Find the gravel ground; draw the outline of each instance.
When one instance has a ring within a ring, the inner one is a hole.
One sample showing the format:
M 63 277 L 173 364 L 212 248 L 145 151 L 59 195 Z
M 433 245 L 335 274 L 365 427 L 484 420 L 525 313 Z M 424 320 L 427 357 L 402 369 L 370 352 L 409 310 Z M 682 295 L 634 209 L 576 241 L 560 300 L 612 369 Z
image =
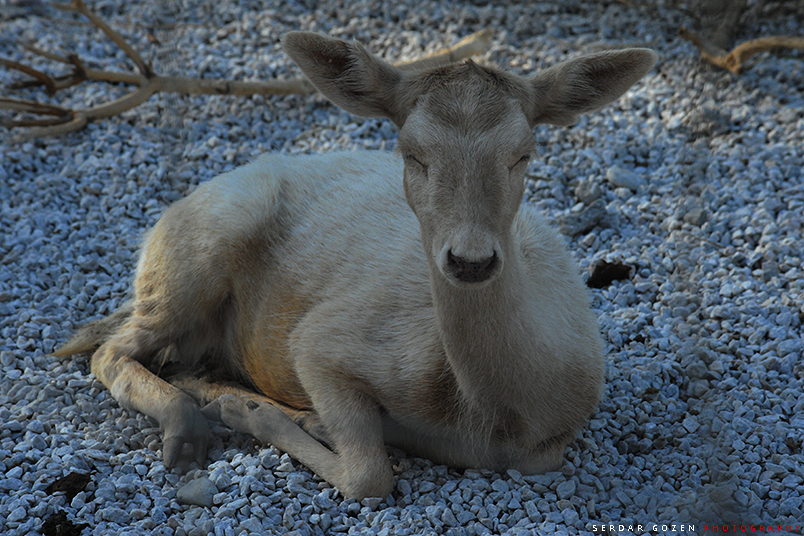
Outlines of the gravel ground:
M 621 100 L 570 128 L 538 127 L 539 156 L 531 168 L 527 198 L 563 228 L 585 272 L 602 261 L 630 267 L 629 276 L 591 291 L 608 348 L 607 387 L 601 407 L 567 451 L 562 471 L 536 476 L 447 468 L 389 449 L 396 477 L 394 494 L 385 500 L 344 501 L 329 485 L 277 450 L 217 426 L 209 466 L 183 474 L 164 469 L 159 431 L 149 418 L 121 409 L 80 358 L 60 362 L 47 355 L 81 323 L 115 310 L 127 297 L 140 237 L 168 205 L 215 175 L 270 151 L 302 153 L 361 148 L 393 148 L 397 134 L 387 121 L 353 118 L 317 96 L 235 98 L 159 95 L 135 109 L 67 136 L 29 141 L 0 130 L 0 534 L 56 534 L 56 525 L 84 534 L 372 534 L 599 533 L 603 524 L 619 533 L 703 533 L 717 524 L 773 525 L 775 531 L 804 526 L 803 464 L 804 408 L 802 349 L 804 178 L 804 54 L 787 51 L 757 56 L 740 77 L 701 64 L 696 49 L 675 34 L 691 18 L 681 2 L 505 2 L 499 8 L 444 0 L 166 1 L 99 1 L 90 4 L 134 43 L 161 73 L 242 79 L 298 75 L 277 42 L 287 30 L 307 29 L 360 40 L 388 59 L 409 59 L 487 26 L 495 30 L 492 49 L 482 58 L 523 74 L 610 45 L 648 42 L 662 56 L 656 68 Z M 92 66 L 130 67 L 123 54 L 86 23 L 34 1 L 0 1 L 0 55 L 21 58 L 19 43 L 78 53 Z M 804 10 L 798 2 L 752 2 L 737 39 L 774 34 L 801 35 Z M 88 84 L 59 96 L 58 102 L 75 105 L 106 102 L 125 89 Z M 210 507 L 185 505 L 177 492 L 189 481 L 206 490 Z M 72 473 L 74 485 L 50 485 Z M 0 70 L 0 84 L 20 77 Z

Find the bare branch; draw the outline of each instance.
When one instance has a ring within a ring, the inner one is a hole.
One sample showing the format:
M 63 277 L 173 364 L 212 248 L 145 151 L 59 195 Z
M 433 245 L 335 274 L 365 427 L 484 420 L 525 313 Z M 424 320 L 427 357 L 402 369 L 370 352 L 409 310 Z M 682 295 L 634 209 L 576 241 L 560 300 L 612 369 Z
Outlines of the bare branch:
M 789 36 L 771 36 L 750 40 L 740 44 L 729 51 L 728 50 L 739 21 L 747 5 L 747 0 L 703 0 L 699 5 L 700 18 L 712 34 L 708 37 L 683 27 L 679 28 L 679 36 L 693 43 L 699 50 L 703 59 L 709 63 L 728 70 L 735 74 L 739 74 L 748 58 L 759 53 L 779 48 L 804 49 L 804 38 Z
M 33 137 L 60 134 L 80 129 L 89 122 L 119 114 L 140 105 L 156 93 L 204 94 L 215 95 L 248 95 L 265 94 L 278 95 L 315 93 L 316 89 L 306 78 L 301 77 L 288 80 L 240 81 L 169 76 L 161 76 L 116 32 L 87 7 L 82 0 L 73 0 L 68 4 L 57 5 L 59 9 L 76 12 L 86 17 L 124 51 L 135 64 L 139 72 L 120 72 L 89 68 L 76 54 L 61 55 L 39 49 L 29 45 L 24 48 L 35 54 L 72 67 L 71 72 L 54 77 L 16 61 L 0 59 L 0 65 L 17 70 L 30 76 L 34 79 L 15 83 L 9 86 L 14 89 L 42 86 L 50 93 L 87 81 L 128 84 L 136 87 L 131 92 L 111 102 L 83 109 L 70 109 L 18 99 L 0 98 L 0 108 L 30 114 L 56 116 L 48 119 L 17 118 L 0 122 L 5 128 L 26 127 L 38 127 L 29 132 Z M 406 70 L 433 67 L 464 59 L 485 51 L 490 44 L 491 30 L 483 30 L 465 38 L 455 45 L 420 59 L 396 65 Z
M 59 135 L 82 129 L 88 124 L 88 118 L 79 112 L 75 112 L 73 119 L 66 122 L 51 126 L 41 126 L 41 128 L 32 128 L 26 133 L 25 137 L 30 138 Z
M 38 48 L 30 44 L 23 44 L 22 47 L 26 50 L 35 54 L 57 62 L 68 64 L 71 63 L 68 57 L 60 55 L 47 51 Z
M 7 119 L 0 120 L 0 126 L 11 129 L 11 128 L 22 127 L 50 127 L 56 125 L 60 125 L 68 123 L 74 119 L 66 118 L 36 119 L 10 120 L 5 120 Z
M 36 79 L 36 85 L 44 85 L 48 94 L 53 95 L 57 89 L 55 86 L 54 80 L 48 75 L 38 70 L 31 67 L 9 59 L 0 58 L 0 65 L 4 66 L 7 68 L 17 70 L 26 74 Z
M 420 70 L 445 65 L 483 53 L 490 45 L 492 34 L 491 29 L 484 29 L 466 37 L 453 46 L 412 61 L 396 63 L 397 67 L 407 70 Z
M 779 48 L 799 49 L 804 50 L 804 38 L 787 36 L 772 36 L 750 40 L 740 44 L 729 52 L 717 46 L 702 36 L 683 27 L 678 31 L 681 37 L 690 41 L 698 48 L 704 60 L 716 66 L 726 69 L 735 74 L 739 74 L 748 58 L 759 53 Z
M 84 4 L 83 0 L 72 0 L 71 4 L 61 4 L 54 6 L 59 9 L 77 12 L 84 16 L 105 33 L 134 63 L 142 75 L 147 77 L 153 74 L 151 65 L 145 61 L 134 48 L 129 45 L 122 35 L 112 28 Z
M 63 108 L 58 106 L 40 103 L 35 101 L 16 99 L 4 97 L 0 97 L 0 108 L 43 115 L 63 116 L 67 116 L 71 114 L 71 110 Z
M 84 109 L 79 111 L 89 120 L 102 119 L 116 115 L 133 108 L 143 103 L 159 90 L 161 77 L 156 77 L 148 82 L 149 83 L 122 97 L 110 102 L 100 105 Z
M 286 80 L 248 81 L 235 81 L 216 79 L 202 79 L 181 77 L 159 76 L 159 91 L 170 93 L 219 95 L 235 95 L 239 96 L 260 94 L 275 95 L 302 94 L 311 94 L 317 91 L 313 85 L 305 78 L 297 78 Z

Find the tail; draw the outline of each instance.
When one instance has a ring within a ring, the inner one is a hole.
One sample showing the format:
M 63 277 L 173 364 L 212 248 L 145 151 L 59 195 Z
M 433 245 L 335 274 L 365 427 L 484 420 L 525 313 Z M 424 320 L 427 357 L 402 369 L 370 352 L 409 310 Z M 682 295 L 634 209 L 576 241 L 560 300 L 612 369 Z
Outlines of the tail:
M 78 330 L 66 343 L 53 351 L 52 356 L 61 358 L 73 355 L 93 352 L 105 342 L 127 321 L 134 311 L 133 299 L 123 304 L 119 309 L 109 316 L 83 325 Z

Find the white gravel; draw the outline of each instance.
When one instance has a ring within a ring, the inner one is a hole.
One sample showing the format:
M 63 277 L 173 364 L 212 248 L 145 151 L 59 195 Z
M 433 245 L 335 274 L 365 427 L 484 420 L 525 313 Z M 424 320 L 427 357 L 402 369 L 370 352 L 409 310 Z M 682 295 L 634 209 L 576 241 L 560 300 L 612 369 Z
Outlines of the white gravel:
M 804 366 L 802 362 L 804 208 L 804 54 L 787 51 L 757 56 L 740 77 L 701 64 L 696 49 L 676 36 L 676 28 L 691 21 L 681 2 L 506 2 L 497 8 L 450 1 L 206 1 L 163 2 L 102 0 L 90 4 L 134 43 L 161 73 L 235 78 L 284 77 L 298 73 L 278 47 L 278 37 L 287 30 L 307 29 L 360 40 L 389 59 L 408 59 L 487 26 L 494 30 L 494 43 L 485 59 L 523 74 L 608 44 L 653 42 L 661 57 L 659 65 L 619 102 L 569 128 L 538 127 L 539 159 L 531 168 L 528 198 L 574 235 L 568 239 L 585 270 L 602 260 L 631 265 L 631 277 L 591 292 L 608 348 L 607 389 L 599 411 L 567 451 L 562 471 L 539 476 L 451 469 L 389 450 L 395 469 L 395 491 L 387 500 L 343 501 L 328 484 L 272 448 L 217 426 L 209 466 L 184 475 L 164 469 L 159 431 L 148 417 L 122 410 L 81 359 L 58 361 L 46 355 L 81 323 L 113 311 L 127 296 L 140 236 L 168 205 L 216 174 L 248 162 L 264 151 L 313 152 L 364 147 L 393 148 L 397 134 L 386 121 L 353 118 L 317 96 L 232 98 L 159 95 L 134 110 L 63 137 L 26 141 L 0 129 L 0 534 L 36 534 L 50 516 L 61 513 L 84 534 L 377 534 L 594 533 L 601 524 L 614 524 L 616 532 L 689 533 L 717 523 L 803 526 Z M 0 10 L 22 6 L 30 14 L 0 22 L 0 55 L 21 58 L 20 43 L 81 54 L 93 66 L 130 67 L 123 54 L 90 27 L 36 2 L 1 0 Z M 737 39 L 773 34 L 801 35 L 802 7 L 791 2 L 753 2 Z M 96 104 L 122 94 L 124 89 L 93 85 L 66 92 L 58 102 Z M 85 488 L 70 498 L 47 487 L 70 472 L 90 474 Z M 195 479 L 196 499 L 212 507 L 180 504 L 178 489 Z M 0 70 L 0 84 L 20 77 Z

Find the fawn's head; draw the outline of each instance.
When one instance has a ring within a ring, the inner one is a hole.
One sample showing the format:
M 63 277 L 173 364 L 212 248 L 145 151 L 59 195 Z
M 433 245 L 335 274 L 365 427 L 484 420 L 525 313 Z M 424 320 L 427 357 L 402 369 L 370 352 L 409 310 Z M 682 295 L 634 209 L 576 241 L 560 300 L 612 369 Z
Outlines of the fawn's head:
M 618 98 L 652 67 L 657 57 L 651 50 L 635 49 L 600 53 L 567 61 L 527 78 L 478 65 L 471 61 L 420 71 L 399 69 L 370 54 L 361 45 L 305 32 L 290 32 L 283 37 L 282 46 L 310 80 L 332 103 L 357 116 L 390 118 L 399 128 L 398 150 L 404 159 L 404 187 L 409 205 L 420 222 L 423 243 L 430 260 L 447 280 L 458 286 L 474 287 L 491 282 L 501 271 L 510 244 L 511 228 L 523 196 L 525 171 L 534 151 L 533 127 L 540 123 L 571 125 L 580 114 L 592 111 Z

